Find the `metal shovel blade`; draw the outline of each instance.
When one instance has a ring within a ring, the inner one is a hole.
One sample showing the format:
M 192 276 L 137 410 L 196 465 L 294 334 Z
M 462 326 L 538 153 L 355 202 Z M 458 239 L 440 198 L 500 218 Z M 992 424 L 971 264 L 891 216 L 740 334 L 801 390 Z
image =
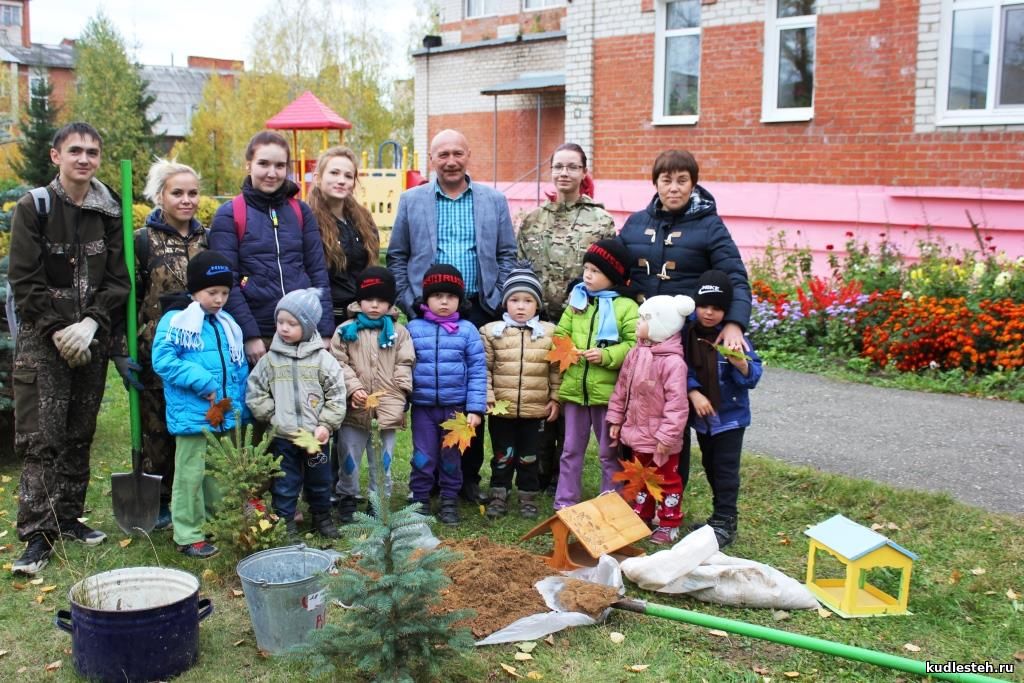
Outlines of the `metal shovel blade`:
M 143 473 L 140 454 L 133 450 L 133 471 L 128 473 L 115 473 L 111 475 L 112 504 L 115 520 L 122 531 L 129 535 L 149 533 L 155 526 L 159 513 L 161 480 L 162 476 Z

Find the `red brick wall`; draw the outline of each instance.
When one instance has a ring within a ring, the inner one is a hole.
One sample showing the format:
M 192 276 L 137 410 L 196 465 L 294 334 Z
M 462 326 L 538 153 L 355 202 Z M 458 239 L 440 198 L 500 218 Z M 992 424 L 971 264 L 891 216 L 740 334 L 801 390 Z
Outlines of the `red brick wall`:
M 53 93 L 51 97 L 51 104 L 63 108 L 58 114 L 58 120 L 65 121 L 69 115 L 68 109 L 65 105 L 74 87 L 75 76 L 72 70 L 65 69 L 49 68 L 46 73 L 53 87 Z M 18 90 L 21 106 L 26 106 L 30 95 L 29 84 L 29 73 L 35 69 L 24 65 L 19 65 Z
M 530 173 L 522 180 L 532 182 L 537 178 L 531 171 L 536 165 L 536 109 L 498 111 L 498 180 L 511 181 Z M 492 181 L 494 173 L 494 119 L 492 111 L 452 115 L 430 116 L 428 123 L 428 141 L 440 130 L 451 128 L 461 131 L 469 141 L 471 152 L 469 171 L 474 180 Z M 541 182 L 549 181 L 550 173 L 544 160 L 564 139 L 564 107 L 547 107 L 541 109 Z
M 441 25 L 440 29 L 444 31 L 461 30 L 461 43 L 468 43 L 497 38 L 497 27 L 512 24 L 519 24 L 521 33 L 533 33 L 560 30 L 560 22 L 566 11 L 564 7 L 508 15 L 484 17 L 479 19 L 462 20 Z
M 705 28 L 702 38 L 700 121 L 694 126 L 652 126 L 654 35 L 606 38 L 595 41 L 594 128 L 595 168 L 600 178 L 629 179 L 648 176 L 653 159 L 663 149 L 677 146 L 691 150 L 701 163 L 702 177 L 719 181 L 802 182 L 850 184 L 977 186 L 1000 188 L 1024 187 L 1024 133 L 940 131 L 922 134 L 914 132 L 915 80 L 918 11 L 917 3 L 882 0 L 881 10 L 818 16 L 815 115 L 810 122 L 761 124 L 761 74 L 763 70 L 763 24 Z

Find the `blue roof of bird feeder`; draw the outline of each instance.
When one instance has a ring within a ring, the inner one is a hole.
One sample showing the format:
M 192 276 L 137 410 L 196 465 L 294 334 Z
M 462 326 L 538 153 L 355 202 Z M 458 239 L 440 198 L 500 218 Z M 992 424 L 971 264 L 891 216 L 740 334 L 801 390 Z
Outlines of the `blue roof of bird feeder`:
M 914 560 L 918 559 L 917 555 L 880 534 L 841 515 L 837 515 L 808 529 L 804 533 L 813 539 L 829 547 L 850 560 L 856 560 L 886 545 Z

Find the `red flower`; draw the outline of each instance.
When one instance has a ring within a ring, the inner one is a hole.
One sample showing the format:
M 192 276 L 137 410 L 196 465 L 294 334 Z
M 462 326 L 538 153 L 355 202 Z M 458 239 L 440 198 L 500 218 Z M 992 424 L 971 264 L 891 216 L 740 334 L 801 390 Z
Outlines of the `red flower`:
M 992 235 L 987 235 L 984 237 L 984 241 L 988 242 L 992 241 L 993 238 Z
M 827 244 L 825 248 L 826 248 L 826 250 L 830 251 L 834 250 L 834 245 L 830 244 Z
M 847 238 L 851 238 L 854 237 L 854 233 L 852 231 L 848 231 L 844 234 Z

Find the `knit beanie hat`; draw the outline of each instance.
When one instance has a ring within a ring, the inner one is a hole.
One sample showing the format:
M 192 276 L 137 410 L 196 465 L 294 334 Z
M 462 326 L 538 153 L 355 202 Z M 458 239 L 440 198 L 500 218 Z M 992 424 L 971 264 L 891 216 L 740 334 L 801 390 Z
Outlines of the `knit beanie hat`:
M 356 276 L 356 300 L 361 301 L 367 299 L 381 299 L 393 305 L 396 299 L 396 282 L 393 274 L 386 268 L 379 266 L 369 266 Z
M 189 293 L 194 293 L 210 287 L 221 286 L 231 288 L 233 284 L 233 275 L 230 263 L 227 258 L 215 251 L 206 250 L 196 255 L 188 262 L 186 272 L 186 285 Z
M 615 239 L 603 239 L 589 246 L 583 258 L 583 263 L 590 263 L 600 270 L 615 286 L 621 286 L 626 284 L 629 278 L 629 272 L 633 259 L 627 247 L 621 242 Z
M 319 322 L 322 316 L 322 305 L 320 301 L 320 290 L 316 288 L 308 288 L 294 290 L 286 294 L 278 303 L 275 309 L 275 319 L 279 311 L 286 311 L 295 317 L 301 325 L 304 340 L 311 339 L 317 331 Z
M 681 331 L 687 317 L 695 310 L 695 303 L 691 297 L 683 295 L 668 296 L 663 294 L 646 299 L 639 307 L 639 317 L 648 323 L 648 335 L 651 341 L 658 343 L 662 342 Z
M 537 275 L 533 272 L 532 265 L 527 261 L 520 261 L 514 265 L 503 286 L 502 293 L 502 305 L 504 306 L 509 298 L 515 293 L 527 293 L 535 299 L 539 308 L 543 304 L 542 287 Z
M 426 271 L 422 285 L 422 295 L 424 302 L 428 299 L 430 295 L 442 292 L 452 294 L 458 297 L 461 303 L 465 297 L 465 288 L 462 275 L 458 269 L 448 264 L 435 264 Z
M 731 306 L 733 298 L 733 286 L 729 277 L 726 273 L 718 270 L 707 270 L 698 278 L 695 300 L 696 306 L 712 306 L 727 312 Z

